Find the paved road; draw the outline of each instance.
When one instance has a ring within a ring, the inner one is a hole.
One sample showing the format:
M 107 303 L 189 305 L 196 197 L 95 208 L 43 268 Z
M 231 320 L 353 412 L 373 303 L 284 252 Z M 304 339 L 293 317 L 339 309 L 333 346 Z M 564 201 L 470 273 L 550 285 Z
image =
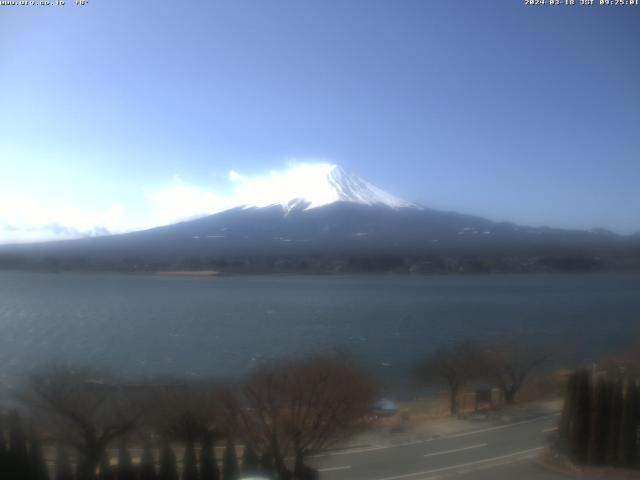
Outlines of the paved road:
M 432 480 L 451 477 L 458 479 L 489 480 L 507 479 L 528 480 L 559 480 L 567 477 L 549 472 L 537 465 L 534 459 L 547 444 L 547 437 L 554 429 L 558 419 L 556 414 L 513 423 L 486 427 L 436 438 L 389 446 L 367 447 L 331 453 L 311 458 L 309 462 L 321 470 L 321 480 Z

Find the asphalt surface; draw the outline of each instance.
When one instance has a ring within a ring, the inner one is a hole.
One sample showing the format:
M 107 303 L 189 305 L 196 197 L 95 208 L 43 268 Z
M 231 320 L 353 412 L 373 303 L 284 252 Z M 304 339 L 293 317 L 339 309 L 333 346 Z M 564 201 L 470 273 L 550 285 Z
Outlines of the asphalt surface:
M 558 415 L 547 415 L 542 417 L 511 423 L 485 427 L 440 437 L 394 445 L 371 446 L 330 453 L 309 459 L 309 463 L 320 469 L 321 480 L 432 480 L 444 478 L 452 478 L 482 480 L 560 480 L 568 477 L 548 471 L 537 463 L 536 459 L 547 444 L 547 438 L 556 427 Z

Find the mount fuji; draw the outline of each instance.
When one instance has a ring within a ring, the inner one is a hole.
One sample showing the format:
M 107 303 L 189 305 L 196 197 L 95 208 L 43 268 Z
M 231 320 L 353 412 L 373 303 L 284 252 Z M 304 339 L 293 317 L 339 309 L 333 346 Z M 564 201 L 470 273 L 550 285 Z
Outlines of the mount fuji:
M 275 178 L 266 189 L 246 184 L 244 200 L 236 207 L 205 217 L 142 231 L 91 238 L 0 247 L 0 268 L 65 269 L 145 271 L 170 270 L 213 270 L 232 273 L 283 272 L 389 271 L 407 272 L 534 271 L 627 268 L 640 268 L 640 239 L 636 236 L 621 236 L 605 230 L 572 230 L 522 226 L 453 212 L 434 210 L 399 198 L 334 164 L 312 164 L 288 178 Z
M 295 210 L 306 210 L 322 207 L 333 203 L 340 202 L 372 206 L 384 206 L 395 209 L 404 208 L 421 208 L 417 205 L 401 199 L 377 187 L 338 165 L 326 163 L 312 163 L 292 170 L 286 177 L 274 179 L 271 188 L 263 189 L 257 196 L 256 200 L 243 205 L 244 208 L 257 208 L 280 205 L 286 213 Z

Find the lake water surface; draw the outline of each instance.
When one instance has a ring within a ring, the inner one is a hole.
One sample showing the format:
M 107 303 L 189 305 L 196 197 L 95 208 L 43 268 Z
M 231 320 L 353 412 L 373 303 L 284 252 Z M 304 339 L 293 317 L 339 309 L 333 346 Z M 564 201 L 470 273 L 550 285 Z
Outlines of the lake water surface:
M 0 380 L 9 384 L 16 375 L 50 360 L 105 365 L 123 373 L 140 374 L 236 375 L 247 371 L 259 361 L 281 355 L 339 348 L 356 354 L 364 368 L 380 376 L 390 385 L 404 385 L 411 365 L 441 342 L 466 337 L 491 337 L 517 328 L 570 347 L 573 360 L 594 358 L 640 337 L 640 274 L 424 276 L 248 276 L 195 278 L 107 274 L 43 274 L 0 271 Z

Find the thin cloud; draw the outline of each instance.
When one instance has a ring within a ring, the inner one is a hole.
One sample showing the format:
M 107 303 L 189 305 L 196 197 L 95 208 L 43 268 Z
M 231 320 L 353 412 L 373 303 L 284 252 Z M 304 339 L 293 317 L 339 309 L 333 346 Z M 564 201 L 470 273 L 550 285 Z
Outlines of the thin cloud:
M 146 200 L 149 207 L 149 213 L 146 227 L 160 226 L 212 214 L 229 208 L 233 206 L 231 198 L 220 195 L 214 191 L 188 184 L 176 176 L 170 185 L 148 192 L 146 196 Z
M 109 233 L 117 233 L 128 230 L 132 227 L 127 222 L 124 206 L 118 203 L 112 204 L 106 208 L 100 209 L 91 209 L 82 206 L 9 192 L 1 192 L 0 197 L 0 243 L 12 243 L 74 238 Z
M 134 219 L 123 204 L 115 203 L 104 209 L 91 208 L 21 195 L 11 194 L 0 195 L 0 243 L 26 242 L 75 238 L 110 233 L 119 233 L 150 228 L 213 214 L 238 206 L 265 206 L 283 202 L 292 198 L 306 196 L 315 186 L 309 179 L 328 170 L 332 164 L 325 162 L 304 162 L 292 161 L 283 171 L 271 170 L 267 175 L 257 176 L 244 175 L 234 170 L 227 174 L 228 186 L 223 192 L 188 183 L 176 175 L 168 185 L 144 191 L 141 201 L 145 214 Z M 316 197 L 323 192 L 314 192 Z

